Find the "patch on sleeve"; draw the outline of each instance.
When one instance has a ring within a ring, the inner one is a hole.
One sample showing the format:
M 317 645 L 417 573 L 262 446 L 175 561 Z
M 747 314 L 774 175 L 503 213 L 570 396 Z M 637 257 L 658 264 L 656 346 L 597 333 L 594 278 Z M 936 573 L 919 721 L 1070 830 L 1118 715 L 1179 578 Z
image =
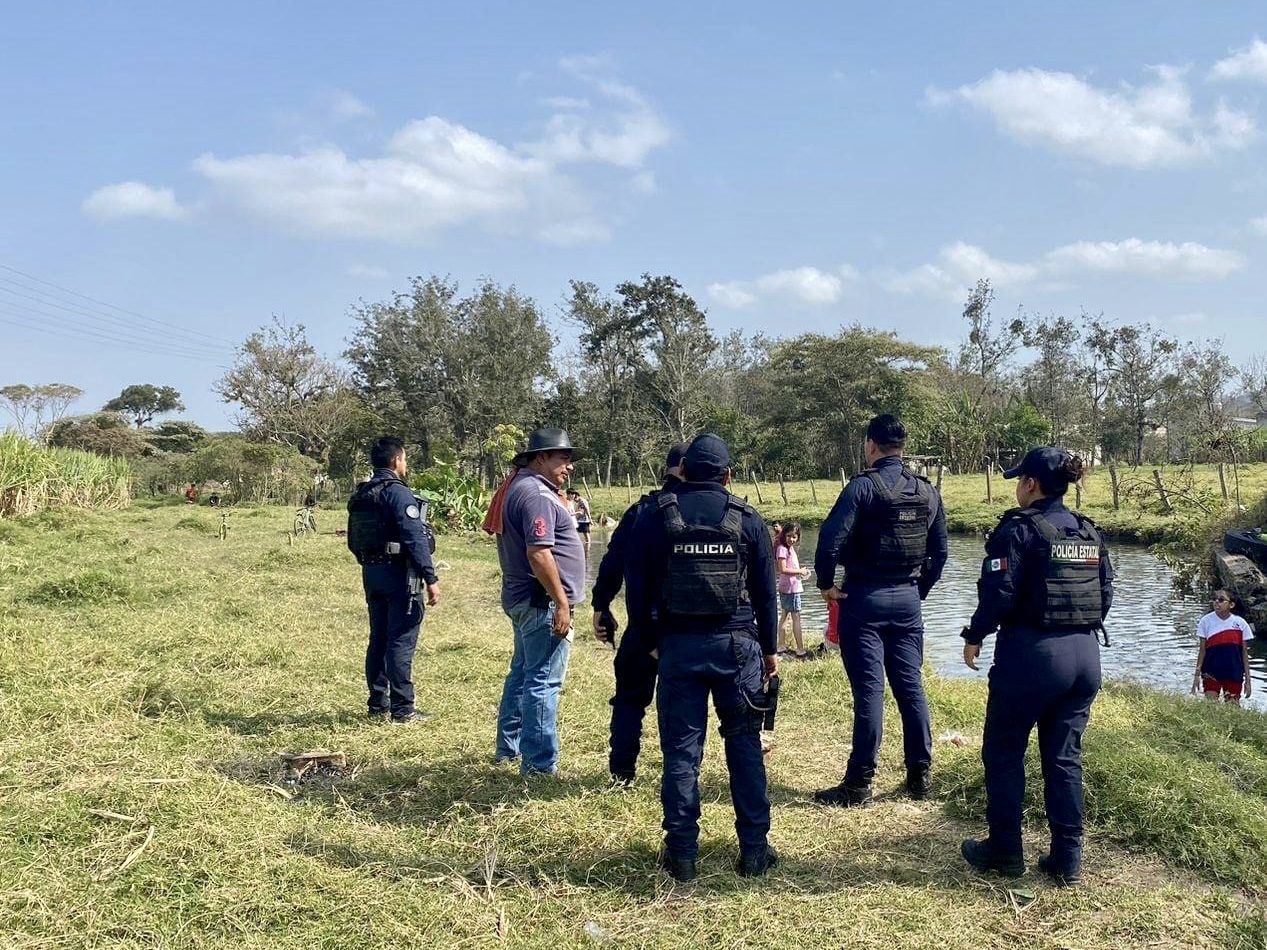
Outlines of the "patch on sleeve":
M 995 558 L 993 559 L 987 559 L 985 564 L 986 572 L 989 573 L 1004 571 L 1008 569 L 1008 558 Z
M 532 523 L 532 532 L 535 538 L 544 538 L 547 533 L 546 519 L 543 517 L 535 517 Z
M 420 510 L 418 506 L 411 504 L 405 509 L 406 516 L 412 519 L 418 519 L 420 516 Z

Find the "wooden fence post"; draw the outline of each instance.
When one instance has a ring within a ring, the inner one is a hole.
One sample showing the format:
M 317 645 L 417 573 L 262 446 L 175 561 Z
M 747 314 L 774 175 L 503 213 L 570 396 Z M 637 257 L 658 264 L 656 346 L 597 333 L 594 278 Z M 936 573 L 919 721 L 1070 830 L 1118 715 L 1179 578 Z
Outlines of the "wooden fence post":
M 627 496 L 627 503 L 632 505 L 632 488 L 631 479 L 628 471 L 626 474 Z
M 840 470 L 840 477 L 842 490 L 846 487 L 847 483 L 847 479 L 843 466 Z
M 750 468 L 750 479 L 752 482 L 757 498 L 759 504 L 764 504 L 764 502 L 756 476 L 753 470 Z
M 1083 482 L 1080 480 L 1075 483 L 1075 506 L 1077 510 L 1081 510 L 1083 503 Z
M 1218 465 L 1218 474 L 1223 501 L 1225 506 L 1229 503 L 1229 492 L 1226 479 L 1225 468 L 1225 463 L 1221 462 Z
M 1119 493 L 1119 482 L 1116 463 L 1112 461 L 1108 465 L 1111 486 L 1112 504 L 1114 511 L 1119 510 L 1120 506 Z
M 809 481 L 812 499 L 814 506 L 818 506 L 818 502 L 814 480 L 811 478 Z
M 585 494 L 588 500 L 592 506 L 593 501 L 592 498 L 592 494 L 587 482 L 586 478 L 582 475 L 582 483 L 585 490 Z
M 939 463 L 937 471 L 936 482 L 936 488 L 940 494 L 942 488 L 944 472 L 944 463 Z
M 988 463 L 985 471 L 986 479 L 986 501 L 988 505 L 993 505 L 992 482 L 992 464 Z
M 788 503 L 783 474 L 780 472 L 778 475 L 778 480 L 783 503 L 786 507 Z
M 1162 504 L 1164 513 L 1169 514 L 1173 511 L 1168 495 L 1163 482 L 1160 469 L 1153 469 L 1153 478 L 1157 488 Z

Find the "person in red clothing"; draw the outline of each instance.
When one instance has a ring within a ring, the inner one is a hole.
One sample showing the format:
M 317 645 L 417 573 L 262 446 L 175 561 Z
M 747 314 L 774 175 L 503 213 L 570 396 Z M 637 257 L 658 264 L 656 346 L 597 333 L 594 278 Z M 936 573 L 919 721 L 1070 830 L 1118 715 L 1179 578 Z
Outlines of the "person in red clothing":
M 1231 593 L 1223 588 L 1215 591 L 1212 603 L 1213 609 L 1198 621 L 1197 632 L 1200 642 L 1191 692 L 1195 694 L 1200 689 L 1208 700 L 1217 700 L 1221 695 L 1226 702 L 1239 705 L 1242 694 L 1247 698 L 1253 693 L 1248 660 L 1248 641 L 1253 638 L 1252 629 L 1244 619 L 1232 612 L 1234 604 Z
M 196 503 L 197 497 L 197 491 L 194 484 L 190 483 L 185 490 L 184 495 L 187 503 Z

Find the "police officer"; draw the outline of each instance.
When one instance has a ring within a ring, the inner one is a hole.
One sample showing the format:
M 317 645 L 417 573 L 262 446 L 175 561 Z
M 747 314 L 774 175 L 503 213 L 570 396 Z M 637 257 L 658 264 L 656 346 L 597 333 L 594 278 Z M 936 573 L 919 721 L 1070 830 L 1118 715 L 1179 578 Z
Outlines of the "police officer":
M 919 800 L 929 795 L 932 751 L 929 713 L 922 683 L 923 634 L 921 603 L 941 575 L 948 553 L 946 521 L 940 498 L 929 482 L 906 467 L 902 457 L 907 434 L 903 423 L 893 415 L 882 414 L 869 421 L 864 449 L 868 468 L 853 478 L 842 492 L 821 529 L 815 559 L 817 583 L 825 601 L 839 601 L 838 627 L 843 664 L 852 690 L 854 713 L 852 748 L 841 784 L 815 792 L 815 800 L 825 805 L 856 806 L 869 804 L 882 734 L 883 697 L 886 672 L 902 720 L 907 792 Z M 844 590 L 833 585 L 838 563 L 845 566 Z
M 631 625 L 624 632 L 614 659 L 615 693 L 611 700 L 610 747 L 609 766 L 613 781 L 619 785 L 628 785 L 634 781 L 640 746 L 643 717 L 654 696 L 657 665 L 650 631 L 641 630 Z M 681 482 L 681 464 L 688 445 L 683 443 L 671 447 L 666 459 L 664 484 L 660 490 L 650 492 L 627 509 L 611 535 L 592 590 L 593 626 L 596 637 L 603 642 L 611 642 L 617 629 L 609 607 L 622 586 L 630 539 L 639 512 L 645 505 L 654 503 L 660 493 L 674 491 Z
M 1004 477 L 1018 479 L 1016 497 L 1020 507 L 1006 511 L 986 542 L 977 609 L 962 633 L 964 662 L 975 671 L 983 640 L 998 628 L 999 634 L 990 671 L 982 754 L 986 779 L 988 838 L 963 841 L 962 854 L 973 867 L 1015 877 L 1024 873 L 1021 828 L 1025 779 L 1024 756 L 1032 729 L 1037 726 L 1047 814 L 1051 832 L 1051 851 L 1039 859 L 1038 868 L 1062 886 L 1079 882 L 1084 808 L 1082 780 L 1081 741 L 1101 679 L 1099 646 L 1096 635 L 1113 602 L 1112 570 L 1107 549 L 1097 526 L 1062 504 L 1068 486 L 1083 477 L 1083 460 L 1055 447 L 1031 449 Z
M 739 874 L 760 877 L 777 862 L 777 854 L 769 845 L 770 809 L 760 735 L 766 703 L 763 681 L 777 675 L 775 572 L 769 536 L 760 516 L 726 489 L 731 477 L 729 449 L 720 437 L 704 432 L 692 442 L 683 459 L 684 483 L 665 491 L 639 511 L 630 543 L 626 579 L 631 628 L 654 631 L 659 653 L 658 719 L 664 767 L 661 792 L 665 836 L 661 864 L 677 881 L 689 881 L 696 876 L 700 806 L 698 776 L 703 754 L 710 693 L 720 721 L 740 847 Z
M 425 520 L 425 504 L 406 486 L 407 458 L 402 440 L 389 436 L 378 439 L 371 448 L 372 478 L 358 486 L 348 503 L 348 546 L 360 563 L 371 626 L 365 668 L 369 692 L 368 709 L 370 717 L 390 717 L 395 724 L 425 721 L 430 714 L 415 709 L 415 693 L 411 676 L 412 662 L 424 614 L 422 595 L 424 584 L 427 606 L 435 606 L 439 599 L 439 587 L 432 560 L 434 537 Z

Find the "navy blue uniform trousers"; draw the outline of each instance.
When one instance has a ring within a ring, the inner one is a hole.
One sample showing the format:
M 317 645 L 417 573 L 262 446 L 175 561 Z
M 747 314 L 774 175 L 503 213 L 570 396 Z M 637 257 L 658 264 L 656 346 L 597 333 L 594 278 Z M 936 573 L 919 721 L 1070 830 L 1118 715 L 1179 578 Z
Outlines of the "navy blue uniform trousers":
M 914 583 L 886 584 L 860 582 L 846 585 L 847 596 L 840 604 L 839 628 L 842 658 L 853 696 L 854 714 L 852 749 L 845 774 L 846 784 L 869 785 L 875 771 L 883 732 L 883 700 L 886 674 L 901 716 L 905 762 L 908 770 L 927 768 L 932 762 L 931 722 L 922 682 L 923 628 L 918 589 Z
M 1031 732 L 1037 725 L 1046 809 L 1052 836 L 1052 855 L 1061 863 L 1080 859 L 1084 810 L 1081 741 L 1092 703 L 1101 685 L 1099 644 L 1093 631 L 1050 634 L 1031 629 L 1009 627 L 998 634 L 991 670 L 982 750 L 987 792 L 987 818 L 992 848 L 1003 854 L 1019 854 L 1022 850 L 1021 829 L 1025 780 L 1024 756 Z
M 611 701 L 611 709 L 609 769 L 613 775 L 632 777 L 635 773 L 637 759 L 640 753 L 643 719 L 654 697 L 658 663 L 650 652 L 654 645 L 635 628 L 630 626 L 622 636 L 614 659 L 615 693 Z
M 370 632 L 366 654 L 365 673 L 369 691 L 368 708 L 373 713 L 390 711 L 393 717 L 405 716 L 414 710 L 415 697 L 412 679 L 412 664 L 424 613 L 421 593 L 411 593 L 407 570 L 399 565 L 367 565 L 362 568 L 364 586 L 369 616 Z
M 700 800 L 698 777 L 703 755 L 710 693 L 719 718 L 741 853 L 754 856 L 764 854 L 770 825 L 770 808 L 765 767 L 760 743 L 761 715 L 751 707 L 762 704 L 762 658 L 757 640 L 742 633 L 666 634 L 659 638 L 659 681 L 657 703 L 663 763 L 662 796 L 666 851 L 674 858 L 696 858 L 698 851 Z

